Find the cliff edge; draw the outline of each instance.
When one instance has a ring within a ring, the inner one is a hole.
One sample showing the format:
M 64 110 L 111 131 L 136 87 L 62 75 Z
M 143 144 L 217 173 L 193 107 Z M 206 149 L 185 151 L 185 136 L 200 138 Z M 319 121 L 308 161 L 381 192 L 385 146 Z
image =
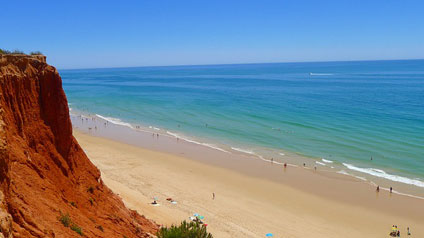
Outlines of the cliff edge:
M 114 194 L 102 181 L 99 170 L 91 163 L 73 136 L 67 101 L 59 74 L 55 68 L 47 64 L 45 56 L 11 55 L 0 55 L 0 237 L 80 237 L 116 237 L 120 238 L 149 237 L 157 231 L 158 225 L 133 211 L 127 209 L 119 197 Z

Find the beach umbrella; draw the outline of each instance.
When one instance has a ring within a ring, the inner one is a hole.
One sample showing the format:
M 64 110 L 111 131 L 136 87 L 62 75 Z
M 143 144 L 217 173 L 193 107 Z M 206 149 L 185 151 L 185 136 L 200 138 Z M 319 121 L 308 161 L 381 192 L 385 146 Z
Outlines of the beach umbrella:
M 204 219 L 204 216 L 199 216 L 199 219 Z
M 273 237 L 273 234 L 272 233 L 268 233 L 267 232 L 266 237 Z
M 194 215 L 195 217 L 199 216 L 199 214 L 195 213 Z

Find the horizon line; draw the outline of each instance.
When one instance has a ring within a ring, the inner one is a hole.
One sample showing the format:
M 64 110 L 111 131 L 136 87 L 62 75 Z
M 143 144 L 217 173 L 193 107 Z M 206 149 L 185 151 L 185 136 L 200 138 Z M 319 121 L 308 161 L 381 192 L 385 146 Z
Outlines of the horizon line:
M 296 61 L 274 62 L 263 62 L 241 63 L 227 63 L 205 64 L 185 64 L 177 65 L 179 64 L 173 65 L 154 65 L 150 66 L 146 65 L 142 66 L 124 66 L 110 67 L 76 68 L 58 68 L 58 70 L 79 70 L 102 69 L 114 69 L 135 68 L 139 68 L 172 67 L 178 67 L 187 66 L 185 67 L 194 66 L 214 66 L 237 65 L 247 65 L 270 64 L 279 64 L 302 63 L 320 63 L 343 62 L 363 62 L 386 61 L 407 61 L 424 60 L 424 58 L 410 58 L 408 59 L 378 59 L 356 60 L 345 60 L 311 61 Z

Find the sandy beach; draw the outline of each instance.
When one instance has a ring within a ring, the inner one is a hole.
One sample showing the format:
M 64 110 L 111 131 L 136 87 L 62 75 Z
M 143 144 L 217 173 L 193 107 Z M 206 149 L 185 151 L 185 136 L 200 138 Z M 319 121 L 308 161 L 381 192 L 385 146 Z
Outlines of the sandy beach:
M 406 227 L 410 227 L 413 237 L 424 237 L 424 200 L 392 194 L 382 190 L 378 194 L 370 185 L 351 177 L 301 168 L 289 167 L 285 170 L 278 166 L 256 160 L 248 160 L 237 170 L 232 166 L 240 163 L 224 163 L 218 158 L 209 163 L 201 160 L 195 160 L 184 155 L 149 149 L 92 135 L 74 129 L 74 135 L 90 159 L 101 171 L 103 181 L 116 193 L 121 197 L 126 205 L 162 225 L 178 224 L 181 220 L 186 220 L 195 213 L 205 216 L 204 220 L 214 237 L 265 237 L 265 233 L 272 233 L 276 237 L 388 237 L 392 225 L 396 224 L 400 229 L 402 236 L 406 236 Z M 154 197 L 158 198 L 159 206 L 150 205 Z M 178 204 L 172 204 L 165 199 L 173 198 Z M 217 196 L 212 199 L 212 192 Z

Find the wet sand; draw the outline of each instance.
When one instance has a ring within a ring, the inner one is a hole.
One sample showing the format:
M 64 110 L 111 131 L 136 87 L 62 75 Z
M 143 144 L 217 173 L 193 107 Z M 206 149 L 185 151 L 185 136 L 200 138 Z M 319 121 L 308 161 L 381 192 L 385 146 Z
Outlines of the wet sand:
M 393 224 L 398 225 L 404 237 L 407 225 L 411 228 L 412 237 L 424 237 L 424 200 L 392 194 L 382 190 L 377 194 L 374 187 L 361 180 L 327 171 L 319 167 L 317 171 L 311 168 L 291 167 L 285 169 L 281 166 L 238 154 L 230 154 L 180 141 L 171 143 L 164 136 L 154 137 L 149 134 L 132 138 L 128 133 L 121 139 L 118 134 L 110 132 L 115 140 L 107 139 L 109 130 L 96 129 L 92 129 L 90 133 L 74 130 L 74 135 L 93 163 L 101 170 L 103 180 L 114 192 L 119 194 L 127 205 L 161 224 L 167 225 L 179 223 L 195 213 L 203 215 L 210 231 L 217 237 L 264 237 L 266 233 L 273 233 L 275 237 L 387 237 Z M 161 205 L 153 208 L 149 203 L 157 196 Z M 172 204 L 165 200 L 168 196 L 174 198 L 178 204 Z M 216 199 L 212 199 L 213 191 L 216 195 Z

